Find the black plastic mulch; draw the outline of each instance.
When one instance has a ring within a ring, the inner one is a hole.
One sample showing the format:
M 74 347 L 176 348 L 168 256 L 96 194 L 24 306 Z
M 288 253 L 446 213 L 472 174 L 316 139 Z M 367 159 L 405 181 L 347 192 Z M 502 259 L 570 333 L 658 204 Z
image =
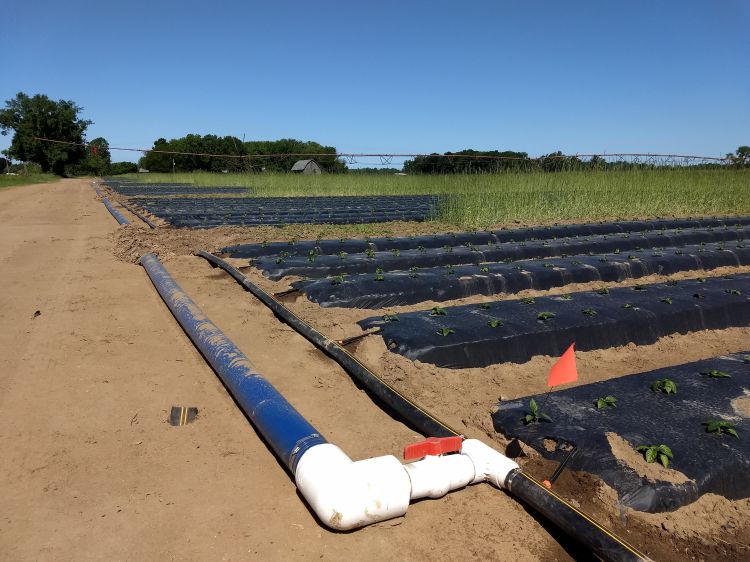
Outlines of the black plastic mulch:
M 569 468 L 595 474 L 617 491 L 623 505 L 640 511 L 657 512 L 671 511 L 694 501 L 706 493 L 715 493 L 733 500 L 750 497 L 750 420 L 732 405 L 738 398 L 750 404 L 750 363 L 746 357 L 750 351 L 628 376 L 554 392 L 546 399 L 543 394 L 500 403 L 498 411 L 492 416 L 496 431 L 510 438 L 517 438 L 533 447 L 545 458 L 561 461 L 565 455 L 566 445 L 575 445 L 578 450 L 568 463 Z M 690 481 L 678 484 L 643 478 L 613 455 L 606 433 L 617 434 L 633 446 L 663 444 L 671 448 L 673 455 L 670 467 L 683 473 Z M 740 438 L 707 432 L 704 423 L 710 420 L 725 420 L 735 427 Z M 541 405 L 553 421 L 524 424 L 523 418 L 530 411 L 529 398 Z M 676 382 L 678 393 L 669 395 L 651 391 L 653 381 L 666 378 Z M 617 399 L 615 408 L 597 409 L 595 400 L 609 395 Z M 551 452 L 545 448 L 544 439 L 557 441 L 557 448 Z M 725 373 L 730 377 L 712 378 L 705 374 L 713 370 Z
M 607 289 L 563 295 L 449 307 L 436 311 L 429 310 L 399 314 L 396 321 L 390 317 L 371 317 L 358 322 L 364 330 L 380 325 L 382 336 L 390 350 L 408 358 L 448 368 L 480 367 L 503 362 L 522 363 L 537 355 L 559 356 L 574 341 L 578 350 L 605 349 L 630 343 L 642 345 L 653 343 L 659 338 L 671 334 L 750 325 L 750 274 L 729 277 L 687 280 L 677 282 Z

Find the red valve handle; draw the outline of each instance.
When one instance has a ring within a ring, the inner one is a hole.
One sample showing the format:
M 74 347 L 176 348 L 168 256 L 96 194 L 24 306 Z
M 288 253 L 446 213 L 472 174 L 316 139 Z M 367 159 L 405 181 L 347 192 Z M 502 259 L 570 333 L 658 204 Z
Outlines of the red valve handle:
M 431 437 L 419 442 L 405 446 L 403 455 L 405 460 L 422 458 L 428 455 L 441 455 L 446 453 L 457 452 L 461 450 L 463 438 L 460 436 L 452 436 L 439 438 L 435 437 Z

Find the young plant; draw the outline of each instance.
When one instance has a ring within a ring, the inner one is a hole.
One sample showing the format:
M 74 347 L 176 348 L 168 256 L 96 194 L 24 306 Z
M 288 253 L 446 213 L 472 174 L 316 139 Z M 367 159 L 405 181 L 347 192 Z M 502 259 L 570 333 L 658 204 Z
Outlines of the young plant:
M 480 268 L 480 272 L 485 273 L 487 273 L 489 270 L 488 266 L 481 266 Z
M 416 278 L 417 276 L 417 267 L 413 266 L 409 268 L 409 277 L 412 278 Z
M 443 316 L 447 315 L 446 311 L 442 308 L 438 306 L 436 306 L 431 309 L 430 315 L 433 316 Z
M 315 260 L 317 256 L 316 250 L 312 249 L 308 251 L 308 261 L 312 264 Z
M 535 303 L 535 302 L 534 298 L 530 297 L 524 297 L 526 298 L 522 298 L 520 301 L 522 304 L 531 305 Z
M 585 308 L 587 309 L 583 309 L 582 312 L 584 315 L 591 316 L 596 316 L 598 313 L 595 309 L 591 308 Z
M 532 423 L 537 423 L 543 421 L 552 422 L 552 418 L 545 413 L 540 411 L 537 405 L 535 400 L 532 398 L 529 403 L 529 412 L 524 415 L 523 422 L 526 426 Z
M 390 251 L 395 255 L 393 256 L 399 257 L 400 255 L 400 249 L 395 248 Z
M 706 426 L 706 431 L 710 433 L 724 434 L 739 438 L 739 436 L 735 426 L 730 423 L 723 420 L 710 420 L 702 424 Z
M 537 319 L 541 321 L 546 321 L 555 317 L 555 313 L 543 311 L 544 312 L 540 312 L 537 316 Z
M 383 321 L 388 322 L 392 322 L 397 321 L 399 320 L 397 315 L 395 314 L 384 314 L 382 317 Z
M 604 397 L 598 398 L 595 402 L 596 407 L 599 409 L 615 408 L 616 406 L 617 398 L 613 396 L 609 395 Z
M 702 372 L 701 374 L 708 376 L 710 378 L 731 378 L 731 375 L 723 371 L 722 371 L 715 369 L 710 369 L 712 370 Z
M 367 248 L 365 251 L 365 255 L 370 259 L 374 259 L 375 256 L 372 248 Z
M 445 337 L 451 334 L 454 334 L 455 332 L 454 330 L 449 328 L 444 327 L 439 329 L 436 333 L 441 336 Z
M 426 248 L 422 245 L 418 245 L 418 247 L 417 248 L 420 253 L 424 253 L 426 252 Z
M 660 299 L 660 302 L 671 305 L 673 302 L 672 298 L 668 297 L 665 297 Z
M 565 300 L 567 301 L 572 300 L 572 296 L 569 294 L 564 294 L 560 296 L 560 299 Z
M 740 290 L 736 289 L 727 289 L 726 288 L 725 293 L 733 295 L 740 295 L 742 294 Z
M 339 258 L 343 260 L 346 257 L 347 253 L 343 251 L 339 251 L 337 255 L 338 255 Z
M 451 275 L 455 273 L 454 266 L 450 264 L 446 266 L 446 273 L 449 275 Z
M 493 319 L 489 321 L 488 320 L 487 325 L 491 328 L 496 328 L 503 325 L 503 323 L 501 320 Z
M 480 304 L 480 309 L 485 310 L 486 310 L 490 309 L 490 305 L 487 303 L 484 303 Z
M 657 460 L 666 468 L 668 468 L 670 460 L 673 460 L 673 454 L 670 448 L 667 445 L 662 444 L 658 445 L 640 445 L 635 448 L 636 451 L 643 453 L 646 462 L 651 463 L 655 462 Z
M 627 309 L 631 309 L 635 307 L 630 303 L 626 303 L 622 305 L 622 308 Z
M 601 295 L 608 295 L 610 291 L 609 290 L 608 288 L 604 287 L 599 289 L 596 292 Z
M 384 275 L 381 273 L 376 273 L 374 277 L 374 280 L 380 282 L 384 281 Z
M 342 274 L 335 275 L 331 277 L 331 285 L 338 285 L 342 283 L 344 279 L 345 273 L 340 273 Z
M 654 392 L 659 392 L 667 394 L 677 394 L 677 386 L 675 382 L 667 378 L 663 378 L 665 379 L 660 379 L 651 384 L 651 390 Z

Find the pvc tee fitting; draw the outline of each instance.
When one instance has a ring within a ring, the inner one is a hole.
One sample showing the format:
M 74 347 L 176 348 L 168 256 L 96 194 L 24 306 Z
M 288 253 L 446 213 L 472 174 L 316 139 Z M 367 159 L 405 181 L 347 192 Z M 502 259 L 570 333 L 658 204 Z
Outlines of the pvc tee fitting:
M 440 455 L 426 455 L 423 460 L 403 465 L 395 456 L 390 455 L 353 462 L 338 446 L 326 443 L 312 447 L 300 458 L 295 474 L 297 487 L 322 522 L 332 529 L 349 530 L 404 515 L 411 500 L 427 497 L 438 498 L 453 490 L 462 488 L 466 485 L 486 481 L 502 489 L 509 473 L 518 468 L 516 463 L 478 440 L 470 439 L 463 441 L 460 454 Z

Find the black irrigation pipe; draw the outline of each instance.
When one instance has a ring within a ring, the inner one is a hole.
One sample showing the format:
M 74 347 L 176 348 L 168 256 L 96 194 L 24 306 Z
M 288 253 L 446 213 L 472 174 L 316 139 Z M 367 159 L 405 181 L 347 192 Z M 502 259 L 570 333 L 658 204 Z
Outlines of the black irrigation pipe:
M 243 244 L 222 248 L 221 252 L 237 258 L 252 258 L 276 256 L 283 251 L 291 255 L 307 255 L 311 249 L 318 255 L 336 255 L 342 252 L 349 253 L 361 253 L 369 249 L 375 252 L 383 251 L 415 249 L 419 246 L 427 248 L 453 247 L 472 244 L 476 246 L 509 242 L 525 242 L 537 240 L 546 240 L 619 233 L 675 229 L 699 228 L 744 225 L 750 225 L 750 217 L 739 217 L 671 219 L 658 219 L 647 221 L 627 221 L 547 226 L 475 232 L 464 232 L 404 237 L 383 237 L 359 239 L 315 240 Z
M 99 188 L 95 187 L 95 191 L 111 214 L 117 221 L 120 225 L 129 224 L 131 223 L 124 217 L 120 211 L 114 208 L 114 207 L 107 197 L 105 197 Z
M 636 233 L 622 233 L 570 239 L 544 240 L 515 243 L 504 243 L 480 246 L 436 248 L 386 252 L 368 252 L 361 254 L 333 256 L 327 255 L 319 256 L 311 251 L 308 256 L 294 255 L 255 259 L 252 263 L 271 279 L 278 280 L 285 276 L 296 275 L 308 278 L 320 278 L 342 274 L 379 273 L 408 270 L 412 267 L 430 267 L 495 262 L 578 255 L 590 252 L 596 253 L 637 250 L 645 248 L 682 246 L 688 244 L 741 241 L 750 235 L 750 226 L 725 227 L 718 228 L 711 227 L 691 230 L 677 230 Z
M 750 244 L 732 244 L 727 247 L 720 243 L 713 247 L 695 245 L 658 250 L 643 250 L 614 254 L 583 255 L 574 257 L 474 265 L 422 268 L 407 272 L 393 272 L 375 277 L 371 274 L 358 274 L 333 278 L 293 282 L 291 291 L 301 291 L 310 300 L 324 307 L 337 307 L 378 309 L 383 307 L 407 305 L 427 301 L 446 301 L 477 295 L 513 294 L 528 289 L 545 290 L 574 283 L 600 282 L 619 282 L 655 274 L 670 275 L 678 272 L 715 269 L 726 266 L 750 266 Z
M 420 408 L 386 383 L 335 342 L 327 338 L 307 324 L 270 295 L 254 284 L 227 262 L 208 252 L 200 251 L 195 254 L 205 259 L 215 267 L 220 267 L 310 342 L 336 360 L 346 371 L 360 382 L 374 395 L 425 436 L 447 436 L 460 435 L 457 431 Z M 542 514 L 570 536 L 599 556 L 602 560 L 616 562 L 631 562 L 650 559 L 592 518 L 544 486 L 530 475 L 519 469 L 507 476 L 505 486 L 509 493 Z
M 301 319 L 271 295 L 253 283 L 229 263 L 210 253 L 198 250 L 195 255 L 204 258 L 214 267 L 221 268 L 283 320 L 309 341 L 335 360 L 353 377 L 384 404 L 396 412 L 413 427 L 417 429 L 425 435 L 440 437 L 459 435 L 459 433 L 431 415 L 393 388 L 336 342 L 328 338 Z
M 145 223 L 152 229 L 159 228 L 156 224 L 147 217 L 131 207 L 124 203 L 121 203 L 122 206 Z
M 747 326 L 750 321 L 750 273 L 722 278 L 711 278 L 606 289 L 552 296 L 457 306 L 401 314 L 397 316 L 371 317 L 358 322 L 363 329 L 382 328 L 380 333 L 389 349 L 408 358 L 448 368 L 482 367 L 505 362 L 523 363 L 538 355 L 558 356 L 574 341 L 578 350 L 606 349 L 630 343 L 641 345 L 652 344 L 662 337 L 677 333 L 685 334 L 702 330 Z

